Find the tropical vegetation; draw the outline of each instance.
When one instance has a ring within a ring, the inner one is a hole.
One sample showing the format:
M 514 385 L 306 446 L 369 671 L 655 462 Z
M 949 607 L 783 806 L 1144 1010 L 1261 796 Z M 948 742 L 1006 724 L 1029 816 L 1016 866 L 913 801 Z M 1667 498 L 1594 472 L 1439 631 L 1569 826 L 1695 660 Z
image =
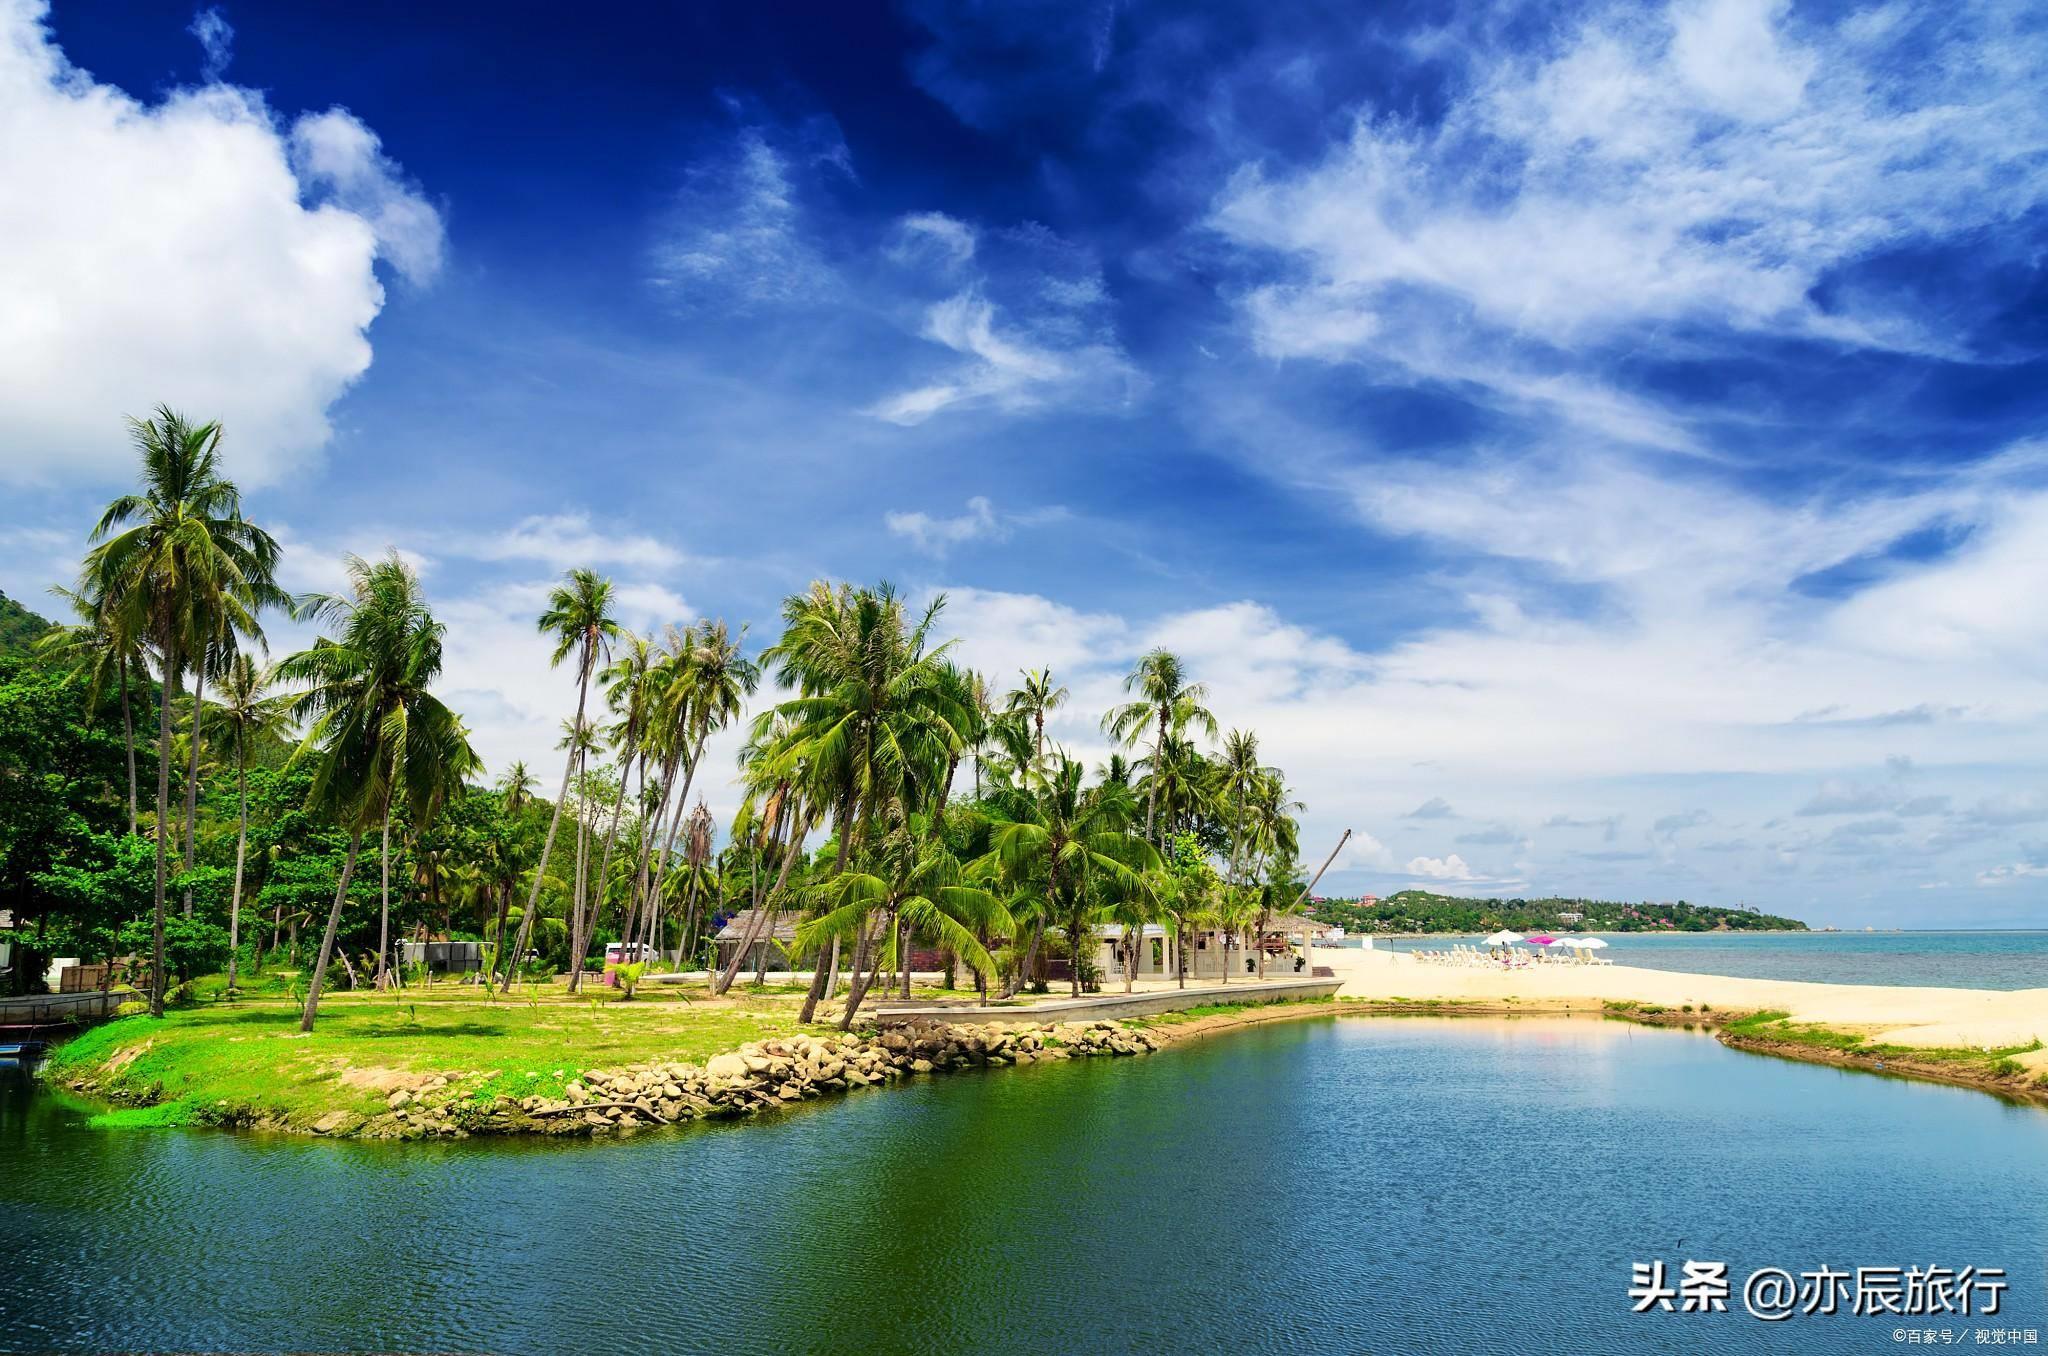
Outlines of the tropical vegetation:
M 420 984 L 413 941 L 473 942 L 480 969 L 463 977 L 497 991 L 558 975 L 572 992 L 602 973 L 618 997 L 669 971 L 704 971 L 711 991 L 767 980 L 769 951 L 805 984 L 798 1018 L 851 1024 L 875 994 L 907 996 L 913 972 L 935 971 L 993 1001 L 1024 991 L 1133 983 L 1138 947 L 1123 947 L 1124 975 L 1097 973 L 1103 929 L 1186 940 L 1202 928 L 1248 938 L 1302 895 L 1294 799 L 1250 730 L 1223 731 L 1207 690 L 1172 652 L 1144 654 L 1101 726 L 1115 750 L 1091 771 L 1059 735 L 1089 721 L 1050 668 L 1003 675 L 972 671 L 945 635 L 945 598 L 914 605 L 889 586 L 820 581 L 784 601 L 775 638 L 750 652 L 745 630 L 699 618 L 641 635 L 624 624 L 613 582 L 591 569 L 568 570 L 534 621 L 560 676 L 561 765 L 549 787 L 523 762 L 488 777 L 460 716 L 442 696 L 446 632 L 419 577 L 400 555 L 347 560 L 338 591 L 292 598 L 278 585 L 281 550 L 223 470 L 224 429 L 164 408 L 130 424 L 140 479 L 93 523 L 61 627 L 12 606 L 8 631 L 21 655 L 0 659 L 0 887 L 13 912 L 14 987 L 32 986 L 50 955 L 120 963 L 158 1016 L 202 975 L 226 971 L 219 993 L 288 993 L 310 1033 L 333 986 L 371 990 Z M 315 636 L 303 649 L 272 657 L 265 629 L 288 617 Z M 721 731 L 740 737 L 737 764 L 709 767 Z M 737 787 L 737 807 L 721 824 L 706 802 Z

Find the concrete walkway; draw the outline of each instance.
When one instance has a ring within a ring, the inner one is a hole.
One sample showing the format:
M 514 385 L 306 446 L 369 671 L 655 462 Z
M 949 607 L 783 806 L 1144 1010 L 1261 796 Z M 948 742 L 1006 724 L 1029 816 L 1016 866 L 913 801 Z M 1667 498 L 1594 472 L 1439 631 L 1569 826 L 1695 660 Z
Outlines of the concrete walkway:
M 924 1020 L 947 1022 L 1030 1021 L 1088 1021 L 1137 1017 L 1222 1003 L 1268 1003 L 1334 996 L 1342 981 L 1334 978 L 1288 978 L 1175 988 L 1063 998 L 1041 997 L 1026 1004 L 983 1007 L 972 1002 L 930 1004 L 875 1004 L 862 1014 L 883 1025 Z

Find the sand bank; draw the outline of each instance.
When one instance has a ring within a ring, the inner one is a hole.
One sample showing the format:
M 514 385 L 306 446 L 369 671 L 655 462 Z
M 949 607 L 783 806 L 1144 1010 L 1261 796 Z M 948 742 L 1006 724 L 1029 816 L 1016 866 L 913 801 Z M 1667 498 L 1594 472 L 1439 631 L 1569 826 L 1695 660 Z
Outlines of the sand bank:
M 1322 949 L 1315 954 L 1316 965 L 1333 965 L 1344 980 L 1340 997 L 1385 1000 L 1397 998 L 1508 1005 L 1519 1011 L 1588 1011 L 1616 1001 L 1673 1008 L 1709 1006 L 1719 1012 L 1781 1010 L 1795 1021 L 1860 1033 L 1882 1043 L 1918 1047 L 2010 1047 L 2048 1038 L 2048 988 L 2013 991 L 1847 985 L 1679 973 L 1627 966 L 1535 965 L 1513 970 L 1428 964 L 1408 953 Z M 2048 1049 L 2022 1058 L 2031 1067 L 2048 1071 Z

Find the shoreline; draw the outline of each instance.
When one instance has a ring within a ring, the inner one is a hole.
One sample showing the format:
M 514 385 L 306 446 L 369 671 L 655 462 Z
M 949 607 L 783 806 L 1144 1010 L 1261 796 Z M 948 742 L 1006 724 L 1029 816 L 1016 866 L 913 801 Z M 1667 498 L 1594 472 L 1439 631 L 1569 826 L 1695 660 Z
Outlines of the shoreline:
M 1127 1019 L 1033 1020 L 1028 1007 L 985 1022 L 924 1020 L 845 1034 L 828 1028 L 800 1029 L 766 1011 L 699 1013 L 692 1005 L 604 1004 L 613 1035 L 637 1025 L 658 1027 L 640 1043 L 640 1057 L 600 1062 L 602 1036 L 551 1046 L 552 1078 L 529 1070 L 515 1082 L 516 1058 L 483 1058 L 505 1068 L 455 1068 L 424 1025 L 415 1069 L 365 1068 L 329 1056 L 316 1061 L 318 1072 L 263 1093 L 236 1092 L 217 1062 L 225 1053 L 243 1070 L 256 1051 L 233 1052 L 255 1010 L 195 1014 L 185 1028 L 113 1024 L 56 1050 L 39 1076 L 50 1086 L 104 1106 L 93 1121 L 104 1128 L 197 1125 L 342 1138 L 416 1139 L 479 1135 L 603 1135 L 695 1120 L 747 1116 L 836 1093 L 954 1069 L 1085 1057 L 1138 1055 L 1249 1026 L 1319 1016 L 1566 1017 L 1702 1029 L 1735 1051 L 1980 1090 L 2017 1103 L 2048 1106 L 2048 1026 L 2048 991 L 1908 989 L 1733 978 L 1621 966 L 1541 966 L 1512 971 L 1424 964 L 1403 953 L 1320 951 L 1317 963 L 1334 962 L 1341 988 L 1333 998 L 1242 998 Z M 669 1036 L 661 1023 L 722 1021 L 725 1038 Z M 746 1019 L 762 1038 L 735 1041 Z M 567 1009 L 542 1007 L 539 1016 L 563 1019 Z
M 1409 953 L 1350 951 L 1337 953 L 1340 1001 L 1376 1010 L 1453 1015 L 1544 1015 L 1612 1017 L 1653 1025 L 1691 1025 L 1709 1028 L 1730 1048 L 1876 1073 L 1967 1086 L 2019 1101 L 2048 1104 L 2048 989 L 1994 990 L 1835 984 L 1694 974 L 1620 965 L 1534 965 L 1514 970 L 1421 963 Z

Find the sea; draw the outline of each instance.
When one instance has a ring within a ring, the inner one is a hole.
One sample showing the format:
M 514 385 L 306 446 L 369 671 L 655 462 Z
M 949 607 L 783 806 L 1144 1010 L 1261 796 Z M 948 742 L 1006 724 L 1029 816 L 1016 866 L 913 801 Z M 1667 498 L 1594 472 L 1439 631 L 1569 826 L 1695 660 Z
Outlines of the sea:
M 1599 954 L 1617 964 L 1672 971 L 1754 978 L 1867 985 L 1948 987 L 2005 990 L 2048 988 L 2048 930 L 1920 930 L 1860 932 L 1676 933 L 1568 934 L 1599 935 L 1610 945 Z M 1430 938 L 1377 943 L 1395 950 L 1441 949 L 1471 938 Z

